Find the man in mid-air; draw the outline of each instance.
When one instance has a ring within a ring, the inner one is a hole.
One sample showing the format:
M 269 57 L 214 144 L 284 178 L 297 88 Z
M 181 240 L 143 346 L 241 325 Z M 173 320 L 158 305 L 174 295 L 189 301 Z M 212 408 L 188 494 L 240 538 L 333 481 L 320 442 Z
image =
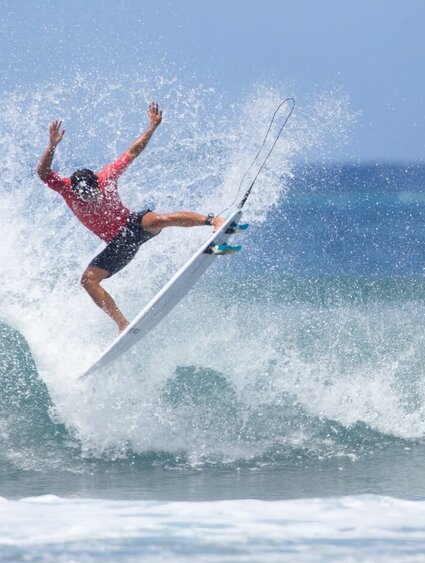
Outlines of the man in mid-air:
M 204 215 L 186 211 L 182 211 L 166 214 L 158 214 L 148 209 L 136 212 L 132 212 L 124 206 L 118 194 L 117 180 L 127 167 L 145 148 L 154 132 L 163 119 L 157 103 L 150 103 L 148 111 L 150 123 L 145 132 L 139 136 L 119 158 L 96 173 L 88 169 L 79 169 L 68 178 L 62 177 L 51 169 L 52 162 L 56 148 L 63 138 L 65 131 L 62 127 L 62 122 L 58 120 L 51 122 L 49 130 L 49 144 L 41 159 L 37 171 L 40 178 L 47 186 L 60 194 L 81 223 L 92 232 L 106 242 L 106 246 L 90 263 L 82 275 L 81 284 L 97 305 L 105 311 L 116 323 L 121 333 L 129 324 L 111 296 L 100 284 L 105 279 L 120 271 L 133 259 L 141 245 L 158 234 L 164 227 L 187 227 L 212 225 L 215 230 L 223 223 L 223 219 L 212 214 Z

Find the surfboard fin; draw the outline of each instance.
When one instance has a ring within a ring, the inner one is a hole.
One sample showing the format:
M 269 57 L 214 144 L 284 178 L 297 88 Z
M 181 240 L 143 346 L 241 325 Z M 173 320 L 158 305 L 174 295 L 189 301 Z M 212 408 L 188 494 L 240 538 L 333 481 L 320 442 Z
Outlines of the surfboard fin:
M 211 253 L 218 255 L 223 255 L 232 254 L 237 252 L 241 250 L 241 245 L 236 245 L 232 246 L 225 243 L 223 244 L 217 245 L 213 245 L 211 248 Z
M 249 224 L 247 223 L 237 224 L 239 223 L 232 223 L 226 231 L 227 234 L 233 234 L 238 232 L 242 232 L 246 231 L 249 227 Z

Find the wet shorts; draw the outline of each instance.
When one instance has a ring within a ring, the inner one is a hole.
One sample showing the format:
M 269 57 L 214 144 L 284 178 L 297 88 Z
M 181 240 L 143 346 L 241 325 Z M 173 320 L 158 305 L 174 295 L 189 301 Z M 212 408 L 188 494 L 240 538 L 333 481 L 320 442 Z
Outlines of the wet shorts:
M 131 213 L 126 224 L 120 231 L 118 235 L 108 243 L 106 247 L 90 262 L 89 266 L 94 266 L 109 271 L 111 276 L 122 269 L 133 259 L 141 245 L 156 235 L 150 233 L 144 230 L 141 225 L 141 221 L 144 215 L 150 211 L 150 208 L 143 211 Z

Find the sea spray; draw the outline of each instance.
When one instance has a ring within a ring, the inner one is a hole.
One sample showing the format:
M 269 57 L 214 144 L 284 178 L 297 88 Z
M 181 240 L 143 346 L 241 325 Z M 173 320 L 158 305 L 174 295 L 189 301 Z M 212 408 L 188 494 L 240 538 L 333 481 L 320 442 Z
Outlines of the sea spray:
M 306 346 L 299 339 L 319 311 L 264 299 L 271 281 L 265 271 L 260 285 L 247 274 L 273 264 L 271 272 L 285 259 L 283 249 L 264 246 L 264 231 L 277 232 L 276 217 L 281 215 L 297 162 L 315 150 L 326 149 L 330 139 L 342 141 L 353 120 L 347 99 L 339 93 L 322 94 L 308 103 L 301 103 L 258 182 L 245 212 L 253 227 L 245 239 L 245 255 L 219 261 L 168 318 L 133 351 L 107 371 L 83 385 L 76 378 L 115 336 L 115 327 L 79 287 L 80 274 L 98 248 L 98 241 L 76 221 L 59 197 L 41 184 L 34 171 L 47 141 L 48 121 L 60 117 L 67 131 L 53 164 L 65 176 L 83 164 L 97 169 L 121 153 L 146 125 L 145 110 L 153 92 L 164 110 L 164 122 L 146 150 L 120 181 L 121 198 L 134 210 L 148 205 L 161 212 L 184 208 L 217 212 L 227 205 L 263 139 L 269 119 L 278 103 L 290 93 L 283 88 L 258 86 L 240 102 L 227 107 L 224 98 L 208 87 L 188 88 L 173 77 L 113 78 L 79 74 L 60 83 L 36 85 L 31 93 L 5 92 L 1 122 L 6 179 L 1 191 L 4 219 L 0 228 L 9 243 L 0 249 L 2 262 L 9 268 L 1 286 L 1 318 L 27 337 L 40 375 L 48 386 L 56 416 L 79 441 L 84 456 L 124 456 L 162 450 L 185 458 L 192 463 L 230 463 L 238 459 L 280 458 L 296 447 L 323 455 L 339 455 L 347 451 L 345 441 L 328 439 L 327 425 L 339 427 L 340 422 L 327 422 L 323 411 L 323 389 L 320 380 L 314 398 L 309 375 L 317 370 L 317 357 L 306 361 L 299 352 Z M 170 229 L 146 244 L 126 270 L 104 283 L 130 319 L 205 239 L 205 229 Z M 323 315 L 318 325 L 334 330 Z M 240 285 L 244 285 L 248 301 L 240 298 Z M 330 409 L 331 418 L 341 416 L 337 409 Z M 359 410 L 358 418 L 373 422 Z

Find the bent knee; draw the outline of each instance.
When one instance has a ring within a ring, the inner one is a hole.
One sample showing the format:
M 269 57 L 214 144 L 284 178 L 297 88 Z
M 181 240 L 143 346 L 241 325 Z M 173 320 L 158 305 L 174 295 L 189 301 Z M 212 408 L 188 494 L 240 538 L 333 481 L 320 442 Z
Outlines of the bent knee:
M 86 289 L 92 285 L 94 281 L 94 280 L 90 272 L 87 271 L 82 274 L 80 281 L 80 285 L 85 289 Z
M 87 268 L 82 275 L 80 280 L 80 284 L 84 289 L 89 290 L 94 287 L 99 286 L 100 282 L 111 274 L 105 270 L 97 268 Z

